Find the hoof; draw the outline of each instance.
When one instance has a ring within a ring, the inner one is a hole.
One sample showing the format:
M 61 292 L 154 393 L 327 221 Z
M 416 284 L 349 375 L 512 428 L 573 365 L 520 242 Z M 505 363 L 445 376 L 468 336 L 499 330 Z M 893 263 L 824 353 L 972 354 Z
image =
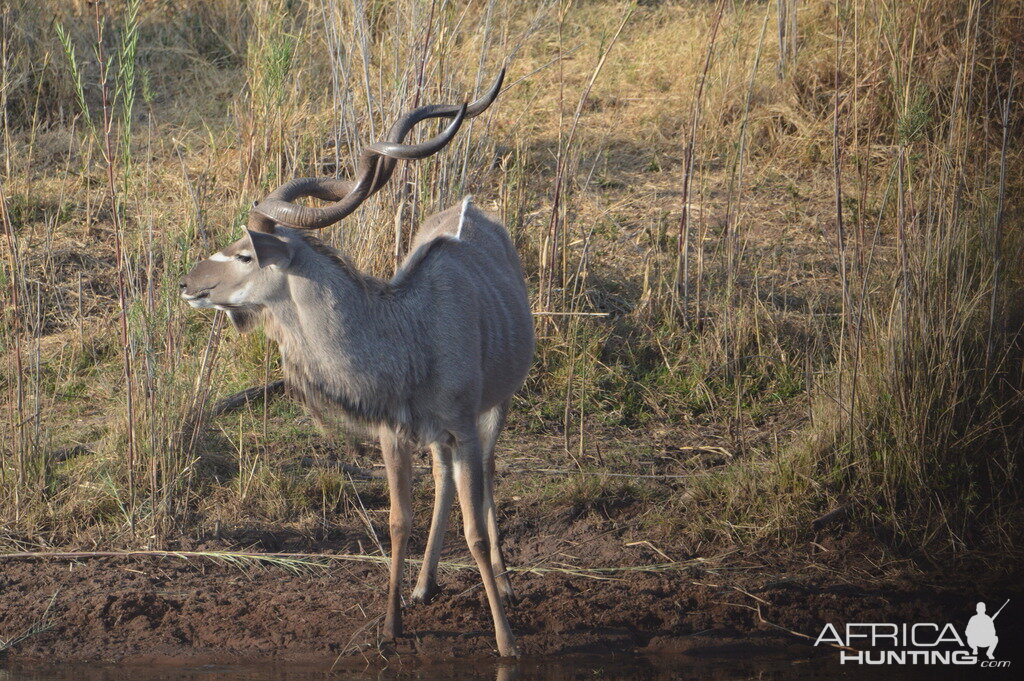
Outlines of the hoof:
M 382 638 L 387 641 L 394 641 L 402 636 L 402 626 L 400 622 L 396 623 L 386 619 L 382 631 Z
M 433 601 L 436 596 L 440 593 L 440 589 L 435 583 L 426 587 L 422 587 L 417 586 L 414 590 L 411 597 L 412 602 L 418 604 L 427 604 Z
M 517 644 L 513 642 L 499 647 L 499 655 L 503 658 L 520 658 L 521 655 Z
M 501 592 L 500 596 L 503 602 L 503 604 L 506 608 L 510 608 L 518 605 L 519 600 L 513 591 L 506 592 Z

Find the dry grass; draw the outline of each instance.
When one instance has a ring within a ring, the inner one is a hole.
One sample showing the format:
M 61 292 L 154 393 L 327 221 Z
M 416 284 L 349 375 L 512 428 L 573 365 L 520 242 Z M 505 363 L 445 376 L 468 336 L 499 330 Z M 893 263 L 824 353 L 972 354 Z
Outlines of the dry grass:
M 853 498 L 861 521 L 911 544 L 958 551 L 1020 547 L 1021 355 L 1021 55 L 1012 52 L 1020 21 L 998 4 L 861 1 L 798 4 L 794 32 L 772 36 L 780 3 L 480 3 L 217 0 L 141 6 L 135 57 L 130 54 L 130 3 L 103 3 L 111 146 L 108 154 L 92 10 L 83 3 L 6 3 L 2 21 L 4 306 L 2 392 L 4 450 L 0 480 L 4 544 L 31 546 L 83 545 L 173 547 L 183 532 L 247 517 L 287 523 L 354 512 L 353 484 L 329 472 L 286 463 L 327 445 L 289 405 L 270 404 L 212 420 L 196 416 L 213 399 L 277 374 L 276 354 L 260 335 L 241 337 L 178 303 L 174 283 L 195 259 L 233 238 L 250 201 L 292 176 L 350 172 L 353 154 L 413 104 L 471 98 L 507 59 L 511 83 L 491 112 L 474 122 L 442 157 L 402 168 L 391 185 L 327 238 L 375 273 L 388 273 L 421 218 L 469 193 L 506 220 L 522 256 L 538 312 L 539 354 L 509 431 L 557 436 L 561 444 L 534 466 L 640 473 L 641 441 L 661 442 L 659 456 L 700 473 L 702 463 L 671 443 L 710 443 L 732 454 L 728 467 L 655 492 L 647 521 L 684 541 L 715 542 L 792 537 L 840 498 Z M 550 503 L 649 494 L 570 480 L 530 492 Z M 124 340 L 119 335 L 119 273 L 123 284 Z M 63 46 L 51 16 L 68 36 Z

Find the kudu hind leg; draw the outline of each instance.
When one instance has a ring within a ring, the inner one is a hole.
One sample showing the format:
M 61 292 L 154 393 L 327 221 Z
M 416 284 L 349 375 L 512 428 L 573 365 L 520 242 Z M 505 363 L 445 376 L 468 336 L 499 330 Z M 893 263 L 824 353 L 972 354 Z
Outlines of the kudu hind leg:
M 499 591 L 507 605 L 515 603 L 516 599 L 510 581 L 501 548 L 494 496 L 495 458 L 495 448 L 497 440 L 504 425 L 509 403 L 505 402 L 482 414 L 478 422 L 482 450 L 484 457 L 485 498 L 484 502 L 491 563 L 495 574 Z
M 382 428 L 379 437 L 387 475 L 390 500 L 390 509 L 389 522 L 391 542 L 391 558 L 389 591 L 383 632 L 384 638 L 393 639 L 402 635 L 401 606 L 401 598 L 404 564 L 412 522 L 411 483 L 411 459 L 412 451 L 408 443 L 401 440 L 391 431 Z
M 502 656 L 518 656 L 518 650 L 505 614 L 503 603 L 491 564 L 484 502 L 486 491 L 484 458 L 478 435 L 474 433 L 457 443 L 453 455 L 453 471 L 463 517 L 465 535 L 471 553 L 479 569 L 493 619 L 498 650 Z
M 412 597 L 413 602 L 428 603 L 438 591 L 437 580 L 437 569 L 449 520 L 452 502 L 454 497 L 454 482 L 452 472 L 451 449 L 434 442 L 430 447 L 432 455 L 432 468 L 435 490 L 433 514 L 423 561 Z

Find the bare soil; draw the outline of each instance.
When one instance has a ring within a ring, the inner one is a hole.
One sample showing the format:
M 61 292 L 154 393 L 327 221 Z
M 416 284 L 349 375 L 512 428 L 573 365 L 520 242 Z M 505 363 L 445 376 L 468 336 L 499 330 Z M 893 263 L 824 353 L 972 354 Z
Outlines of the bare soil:
M 279 567 L 236 567 L 205 561 L 159 558 L 8 561 L 0 565 L 0 633 L 5 639 L 41 627 L 6 653 L 11 661 L 236 662 L 259 658 L 363 664 L 396 654 L 421 661 L 494 656 L 492 628 L 477 573 L 469 568 L 441 573 L 443 593 L 432 603 L 405 609 L 406 636 L 391 644 L 378 638 L 388 576 L 381 564 L 335 562 L 328 568 L 295 575 Z M 835 653 L 811 644 L 825 622 L 953 622 L 961 631 L 978 600 L 993 602 L 1014 599 L 1000 625 L 1001 645 L 1008 652 L 1019 647 L 1022 593 L 1019 575 L 978 582 L 965 570 L 958 576 L 924 572 L 906 561 L 892 562 L 876 541 L 851 532 L 842 538 L 820 537 L 810 548 L 761 554 L 741 549 L 688 568 L 615 573 L 606 579 L 562 573 L 518 573 L 512 578 L 520 600 L 509 612 L 524 655 L 608 653 L 680 653 L 699 655 L 798 657 Z M 526 555 L 539 549 L 563 553 L 564 565 L 610 564 L 609 556 L 617 556 L 619 566 L 663 563 L 656 554 L 624 550 L 621 539 L 586 518 L 570 529 L 552 528 L 527 547 L 512 545 L 508 552 L 512 565 L 531 565 Z M 462 562 L 466 556 L 450 545 L 459 539 L 452 533 L 445 559 Z M 283 548 L 334 552 L 337 544 Z M 573 553 L 564 550 L 571 534 Z

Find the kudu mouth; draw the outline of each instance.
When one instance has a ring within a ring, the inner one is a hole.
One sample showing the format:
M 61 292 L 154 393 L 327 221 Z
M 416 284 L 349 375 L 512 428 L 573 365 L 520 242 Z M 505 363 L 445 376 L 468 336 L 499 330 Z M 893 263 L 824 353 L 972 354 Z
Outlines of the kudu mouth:
M 185 282 L 180 282 L 180 297 L 193 307 L 209 307 L 210 303 L 208 301 L 212 287 L 200 289 L 194 292 L 190 292 L 188 286 Z

